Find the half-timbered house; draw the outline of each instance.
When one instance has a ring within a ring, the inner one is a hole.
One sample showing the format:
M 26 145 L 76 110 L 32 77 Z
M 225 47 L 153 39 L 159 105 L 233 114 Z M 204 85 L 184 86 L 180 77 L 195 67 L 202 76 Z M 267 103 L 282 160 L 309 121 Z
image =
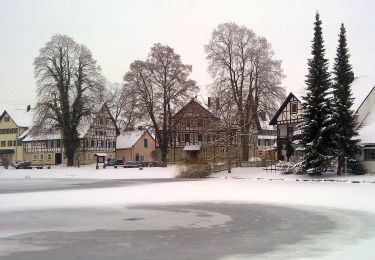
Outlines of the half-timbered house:
M 300 131 L 296 128 L 302 121 L 301 113 L 302 109 L 301 100 L 294 93 L 290 93 L 284 101 L 270 122 L 270 125 L 277 125 L 277 156 L 278 160 L 286 159 L 286 146 L 289 141 L 291 144 L 295 149 L 294 150 L 295 157 L 301 155 L 298 149 L 298 145 L 293 142 L 300 138 Z
M 168 158 L 169 162 L 193 162 L 201 160 L 205 160 L 213 162 L 227 160 L 229 154 L 234 157 L 236 156 L 238 145 L 238 139 L 236 133 L 237 129 L 224 129 L 220 123 L 220 119 L 194 99 L 193 99 L 174 115 L 172 119 L 172 125 L 173 129 L 171 134 L 169 137 L 169 146 L 167 158 Z
M 81 122 L 79 129 L 80 146 L 76 155 L 75 162 L 77 165 L 84 164 L 92 164 L 96 162 L 95 153 L 106 153 L 108 158 L 115 158 L 116 138 L 119 133 L 116 123 L 107 106 L 104 104 L 94 117 Z M 26 160 L 31 161 L 33 165 L 60 164 L 66 164 L 67 162 L 64 152 L 63 141 L 59 128 L 45 133 L 28 134 L 23 140 L 25 155 Z

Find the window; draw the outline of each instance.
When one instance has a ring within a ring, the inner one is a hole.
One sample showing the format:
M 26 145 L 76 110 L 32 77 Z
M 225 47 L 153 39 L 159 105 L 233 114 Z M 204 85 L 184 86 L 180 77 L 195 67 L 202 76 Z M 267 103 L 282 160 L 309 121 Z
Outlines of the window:
M 297 113 L 298 107 L 297 103 L 292 103 L 291 106 L 291 113 Z
M 185 134 L 185 142 L 190 142 L 190 134 Z
M 140 157 L 140 161 L 142 161 L 143 163 L 144 159 L 144 156 L 141 155 Z
M 375 160 L 375 149 L 364 149 L 364 160 L 368 161 L 371 160 Z
M 4 118 L 4 122 L 9 122 L 10 120 L 11 119 L 7 116 L 5 117 Z
M 203 141 L 203 138 L 201 133 L 198 133 L 198 141 Z
M 40 160 L 43 160 L 44 158 L 44 154 L 40 154 Z
M 50 161 L 52 160 L 52 155 L 50 154 L 49 153 L 47 157 L 49 162 Z
M 95 140 L 92 139 L 91 142 L 91 147 L 94 147 L 95 145 Z
M 198 127 L 202 127 L 203 125 L 203 119 L 198 119 Z
M 38 155 L 37 154 L 33 154 L 33 160 L 38 160 Z
M 61 141 L 60 140 L 56 140 L 56 147 L 58 147 L 59 148 L 61 144 Z
M 147 148 L 148 146 L 148 139 L 144 139 L 144 148 Z
M 13 145 L 13 141 L 12 140 L 8 140 L 8 147 L 14 146 Z
M 87 155 L 87 159 L 90 160 L 91 160 L 91 154 L 89 152 Z
M 135 162 L 136 160 L 138 162 L 140 158 L 139 154 L 136 154 L 135 158 Z
M 1 147 L 6 147 L 6 141 L 1 141 Z
M 221 148 L 220 152 L 220 156 L 222 157 L 226 156 L 226 148 L 222 147 L 224 148 Z

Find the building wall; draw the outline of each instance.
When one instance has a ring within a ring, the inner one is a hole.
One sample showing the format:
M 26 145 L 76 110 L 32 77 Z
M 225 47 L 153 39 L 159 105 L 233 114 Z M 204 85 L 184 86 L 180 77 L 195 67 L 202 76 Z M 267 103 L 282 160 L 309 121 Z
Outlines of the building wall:
M 55 165 L 55 162 L 56 154 L 61 154 L 62 165 L 66 165 L 67 164 L 67 160 L 63 151 L 35 151 L 33 152 L 25 152 L 25 159 L 26 161 L 30 161 L 33 165 Z M 75 165 L 86 165 L 95 164 L 96 162 L 95 151 L 79 151 L 77 154 L 75 163 L 77 164 Z M 108 158 L 112 158 L 116 157 L 114 152 L 110 152 L 106 154 L 108 154 Z M 98 151 L 96 152 L 100 152 L 102 151 Z
M 143 161 L 154 161 L 154 158 L 152 158 L 152 153 L 155 149 L 155 141 L 150 134 L 147 131 L 143 133 L 143 134 L 140 138 L 133 146 L 133 147 L 125 149 L 116 149 L 116 159 L 123 160 L 124 160 L 124 162 L 132 161 L 136 161 L 137 156 L 138 154 L 139 161 L 140 159 L 143 155 Z M 144 147 L 144 139 L 147 139 L 147 143 L 148 143 L 147 147 Z
M 14 121 L 6 114 L 0 121 L 0 150 L 3 149 L 10 149 L 15 150 L 13 154 L 2 155 L 5 157 L 9 158 L 10 162 L 14 160 L 24 160 L 24 153 L 23 149 L 22 144 L 21 142 L 16 140 L 16 137 L 27 129 L 27 128 L 22 127 L 18 127 Z M 5 121 L 8 120 L 5 118 L 9 118 L 9 121 Z
M 232 162 L 234 162 L 238 160 L 239 151 L 239 147 L 235 145 L 229 146 L 229 152 L 225 146 L 215 146 L 217 147 L 210 146 L 206 147 L 202 147 L 201 150 L 197 151 L 197 161 L 203 161 L 215 163 L 218 162 L 227 162 L 230 154 Z M 183 151 L 184 147 L 172 147 L 168 149 L 167 159 L 169 163 L 188 163 L 193 161 L 191 154 L 194 151 Z M 160 150 L 158 149 L 158 153 L 160 157 Z
M 116 149 L 115 158 L 119 160 L 123 160 L 124 162 L 128 162 L 133 161 L 132 156 L 132 148 L 129 148 L 125 149 Z

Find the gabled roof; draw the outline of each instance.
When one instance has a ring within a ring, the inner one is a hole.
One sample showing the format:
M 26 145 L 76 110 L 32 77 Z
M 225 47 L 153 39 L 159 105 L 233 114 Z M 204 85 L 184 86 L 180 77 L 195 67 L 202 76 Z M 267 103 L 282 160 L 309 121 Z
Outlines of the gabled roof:
M 103 109 L 107 111 L 110 117 L 110 118 L 116 129 L 116 133 L 119 134 L 119 130 L 115 121 L 107 105 L 104 103 L 100 110 L 96 113 L 99 113 L 93 116 L 95 117 L 90 117 L 85 119 L 81 121 L 78 127 L 78 131 L 79 137 L 80 139 L 85 137 L 86 134 L 90 128 L 96 117 L 100 115 L 99 112 Z M 27 132 L 27 136 L 22 140 L 25 141 L 30 141 L 51 140 L 57 140 L 62 139 L 62 136 L 60 131 L 55 129 L 52 129 L 47 132 L 42 132 L 44 133 L 37 132 L 34 134 L 28 134 Z
M 32 124 L 33 114 L 30 109 L 27 113 L 26 109 L 15 109 L 11 110 L 4 110 L 4 111 L 0 117 L 0 121 L 7 113 L 9 116 L 18 127 L 30 127 Z
M 202 111 L 207 115 L 212 117 L 218 120 L 220 119 L 217 117 L 207 109 L 204 107 L 198 102 L 194 99 L 191 99 L 189 102 L 176 113 L 174 114 L 172 118 L 176 118 L 179 115 L 184 113 L 190 106 L 197 105 L 201 110 Z
M 357 111 L 363 102 L 364 102 L 368 95 L 375 86 L 375 75 L 365 75 L 356 77 L 355 78 L 351 86 L 353 101 L 353 105 L 352 109 L 356 111 Z
M 133 147 L 144 134 L 147 133 L 154 139 L 152 135 L 147 131 L 143 130 L 138 130 L 134 131 L 126 131 L 117 136 L 116 141 L 116 148 L 119 149 L 125 149 Z
M 375 129 L 375 105 L 374 105 L 367 115 L 365 119 L 362 123 L 358 131 L 359 137 L 359 139 L 361 139 L 360 143 L 363 144 L 374 144 L 375 142 L 375 137 L 374 133 Z
M 281 105 L 280 107 L 274 116 L 271 120 L 269 124 L 272 125 L 276 125 L 277 123 L 277 119 L 281 113 L 284 109 L 285 107 L 292 98 L 293 97 L 294 97 L 300 102 L 301 102 L 300 98 L 297 97 L 294 93 L 290 92 L 290 94 L 289 94 Z

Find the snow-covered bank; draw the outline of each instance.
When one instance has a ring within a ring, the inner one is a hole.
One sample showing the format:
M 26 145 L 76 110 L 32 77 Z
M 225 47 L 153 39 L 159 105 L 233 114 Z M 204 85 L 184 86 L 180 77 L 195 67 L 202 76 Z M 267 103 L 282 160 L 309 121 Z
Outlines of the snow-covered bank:
M 142 179 L 165 178 L 175 178 L 176 166 L 169 166 L 168 168 L 156 167 L 146 167 L 141 170 L 138 168 L 118 168 L 108 167 L 104 170 L 102 167 L 97 170 L 95 169 L 95 165 L 87 165 L 89 166 L 73 167 L 57 166 L 50 169 L 18 169 L 10 168 L 6 170 L 4 169 L 0 169 L 0 178 L 64 178 L 89 179 Z

